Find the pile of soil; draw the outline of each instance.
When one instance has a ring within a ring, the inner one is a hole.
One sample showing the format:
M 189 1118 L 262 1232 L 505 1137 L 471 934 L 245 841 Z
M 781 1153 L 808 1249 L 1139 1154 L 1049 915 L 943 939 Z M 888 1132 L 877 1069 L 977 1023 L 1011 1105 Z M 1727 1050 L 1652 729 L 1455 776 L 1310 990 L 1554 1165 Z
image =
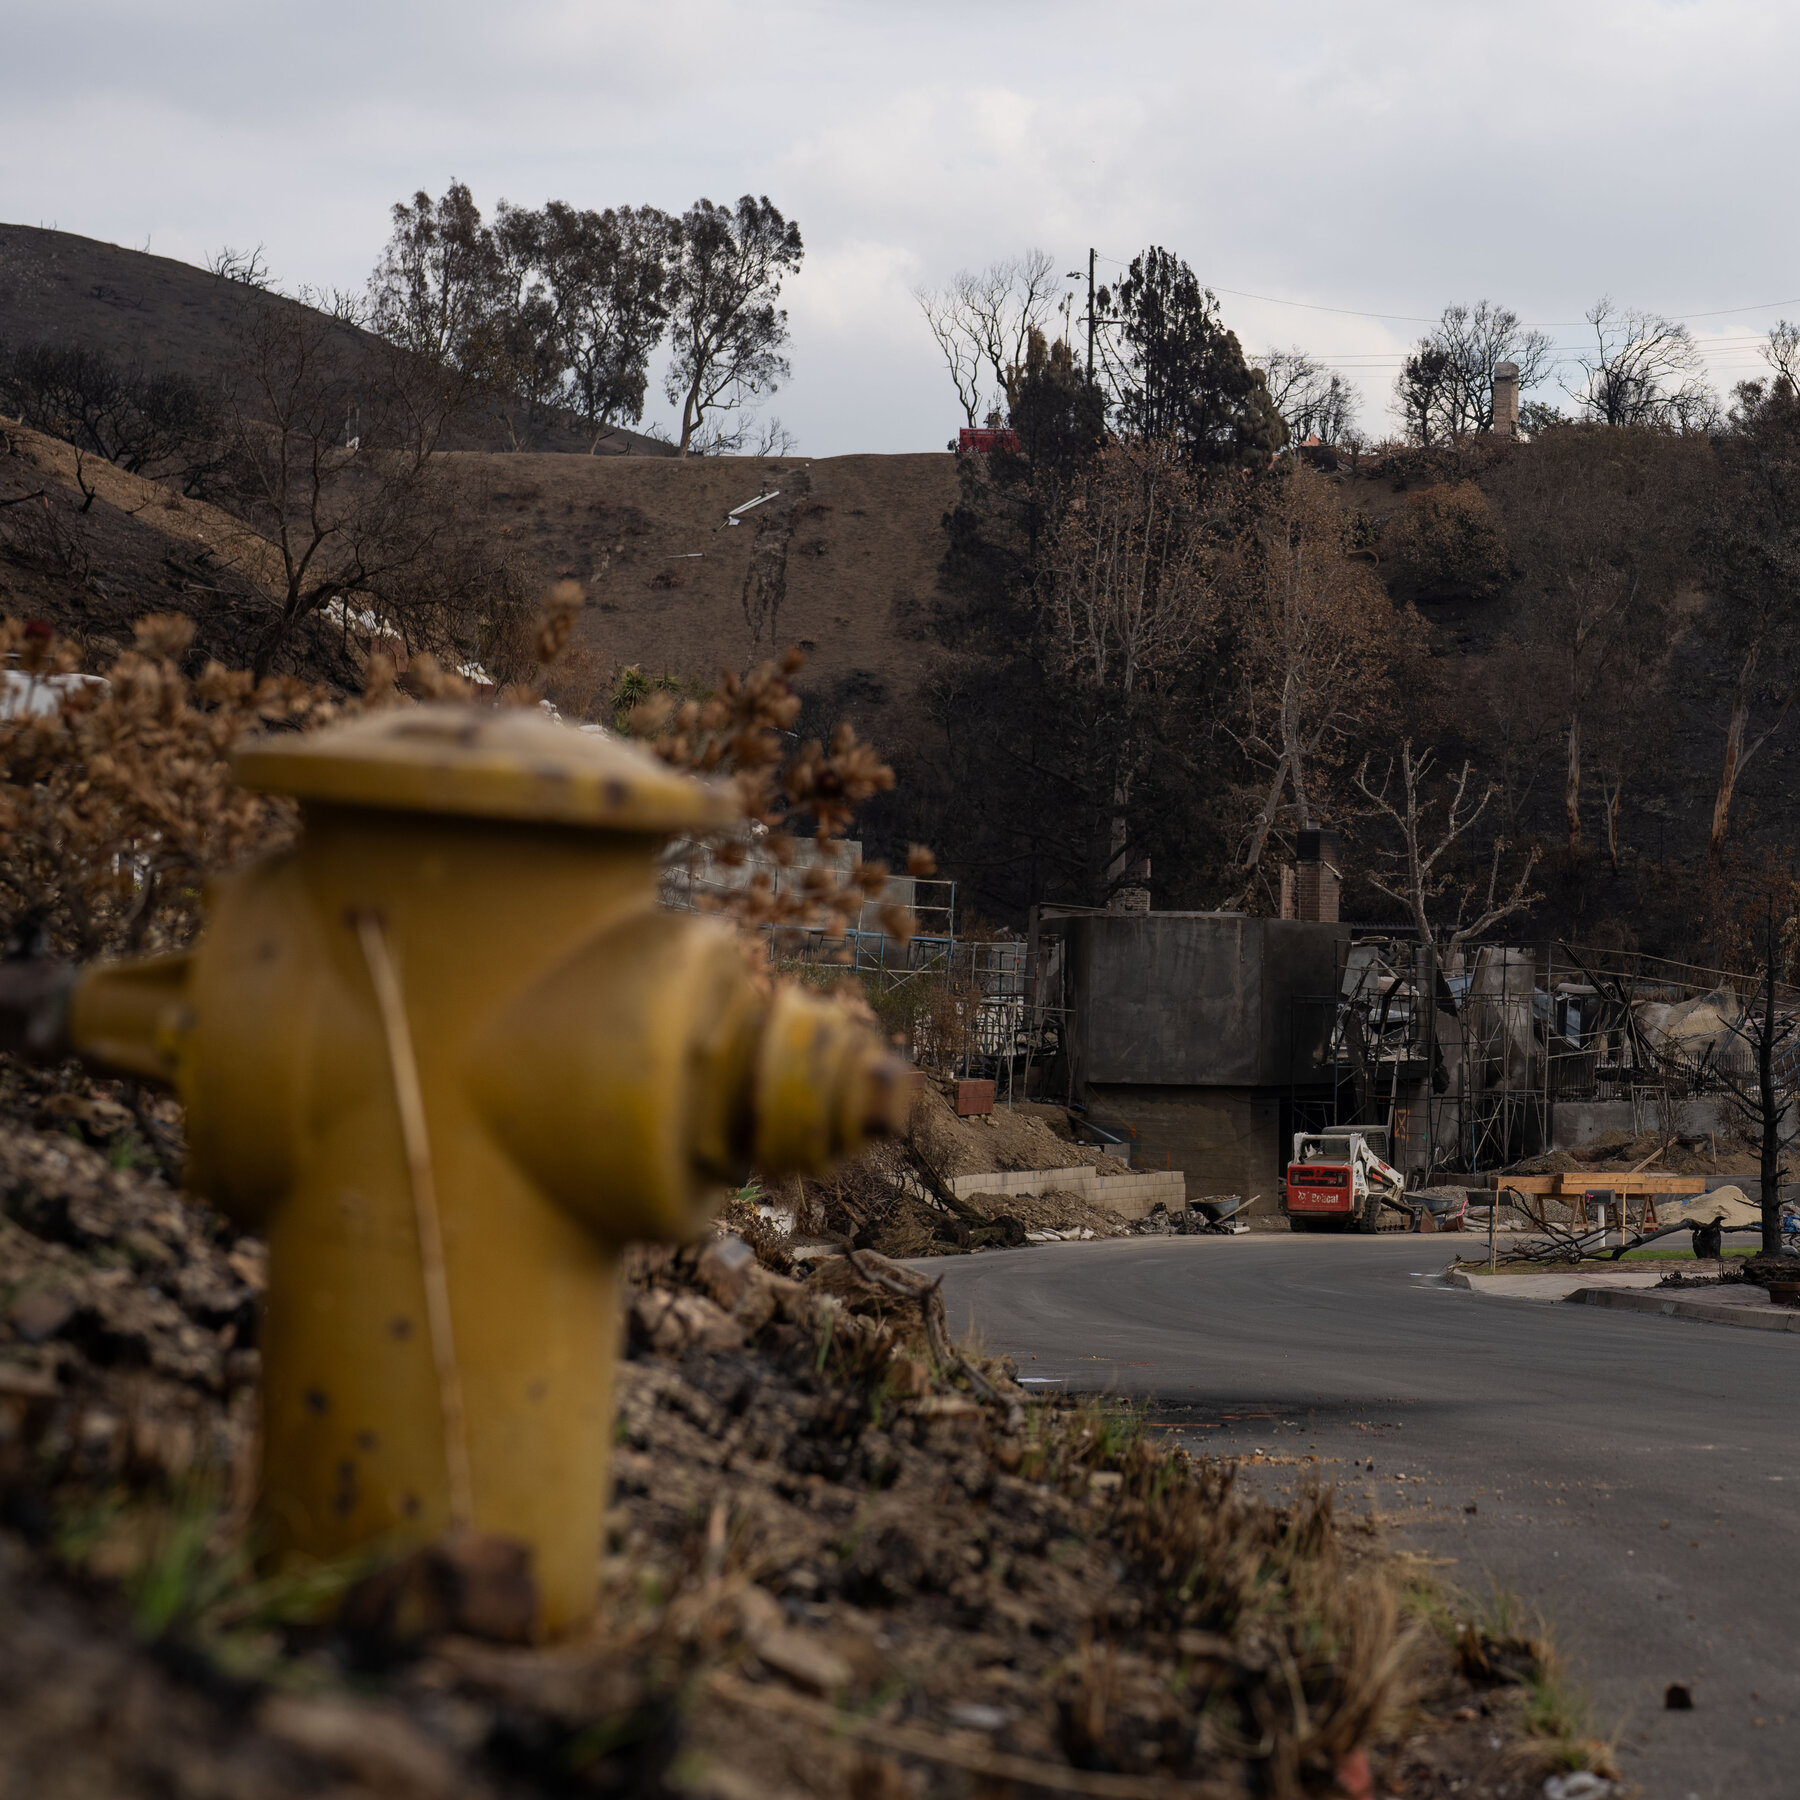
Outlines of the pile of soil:
M 1766 1256 L 1759 1252 L 1745 1257 L 1727 1257 L 1718 1262 L 1699 1262 L 1686 1269 L 1678 1269 L 1663 1277 L 1657 1285 L 1666 1288 L 1715 1287 L 1746 1283 L 1768 1288 L 1777 1283 L 1790 1285 L 1800 1281 L 1800 1257 L 1789 1254 Z
M 1315 1488 L 1278 1508 L 1238 1491 L 1232 1466 L 1164 1453 L 1129 1413 L 1028 1404 L 1006 1363 L 953 1350 L 933 1284 L 865 1251 L 829 1257 L 803 1282 L 768 1269 L 736 1235 L 634 1254 L 599 1631 L 548 1649 L 518 1641 L 518 1562 L 497 1539 L 442 1544 L 372 1574 L 365 1564 L 258 1580 L 248 1511 L 262 1249 L 167 1182 L 125 1090 L 7 1078 L 0 1089 L 0 1492 L 0 1789 L 41 1795 L 299 1800 L 299 1796 L 792 1795 L 1086 1792 L 1298 1795 L 1361 1782 L 1365 1746 L 1391 1792 L 1437 1795 L 1499 1728 L 1522 1758 L 1544 1760 L 1515 1707 L 1465 1732 L 1471 1690 L 1434 1639 L 1419 1663 L 1398 1632 L 1396 1586 L 1370 1532 L 1338 1525 L 1329 1493 Z M 476 1588 L 500 1569 L 498 1605 L 446 1600 L 445 1571 Z M 1405 1710 L 1416 1678 L 1425 1710 Z
M 1117 1214 L 1075 1192 L 1054 1190 L 1038 1195 L 979 1193 L 956 1198 L 952 1208 L 893 1181 L 881 1186 L 865 1178 L 857 1193 L 829 1192 L 817 1203 L 828 1237 L 897 1260 L 970 1253 L 985 1248 L 1012 1248 L 1056 1238 L 1098 1238 L 1125 1235 L 1132 1227 Z M 793 1270 L 794 1238 L 772 1233 L 766 1243 L 774 1265 Z
M 910 1141 L 915 1155 L 943 1181 L 976 1174 L 1091 1166 L 1104 1173 L 1126 1173 L 1127 1166 L 1095 1147 L 1075 1143 L 1064 1108 L 1038 1103 L 998 1106 L 991 1114 L 959 1119 L 950 1100 L 935 1083 L 926 1083 L 914 1104 Z
M 1737 1134 L 1720 1133 L 1715 1137 L 1677 1137 L 1664 1149 L 1665 1140 L 1659 1132 L 1610 1131 L 1572 1150 L 1557 1151 L 1520 1161 L 1507 1172 L 1523 1175 L 1581 1172 L 1597 1175 L 1623 1174 L 1643 1167 L 1641 1172 L 1686 1175 L 1757 1175 L 1760 1170 L 1759 1150 Z M 1660 1149 L 1662 1154 L 1647 1162 Z
M 959 1177 L 1012 1171 L 1065 1169 L 1086 1165 L 1104 1174 L 1127 1173 L 1125 1166 L 1094 1147 L 1075 1144 L 1064 1109 L 1035 1103 L 997 1109 L 993 1114 L 961 1119 L 940 1086 L 927 1082 L 915 1098 L 907 1139 L 871 1149 L 827 1181 L 792 1182 L 782 1193 L 781 1209 L 792 1217 L 795 1237 L 843 1242 L 899 1260 L 1021 1244 L 1048 1235 L 1108 1237 L 1124 1234 L 1130 1226 L 1112 1211 L 1072 1191 L 1058 1190 L 1027 1196 L 987 1192 L 958 1196 L 950 1184 Z M 745 1230 L 750 1222 L 734 1217 L 734 1226 Z

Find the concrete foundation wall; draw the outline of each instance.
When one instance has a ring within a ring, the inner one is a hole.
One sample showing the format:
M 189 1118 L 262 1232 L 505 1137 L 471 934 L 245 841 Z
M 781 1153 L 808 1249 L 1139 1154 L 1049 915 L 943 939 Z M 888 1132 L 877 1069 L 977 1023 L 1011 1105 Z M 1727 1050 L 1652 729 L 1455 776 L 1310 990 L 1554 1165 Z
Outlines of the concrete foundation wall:
M 1260 1197 L 1242 1216 L 1278 1212 L 1282 1151 L 1279 1142 L 1280 1096 L 1251 1088 L 1110 1085 L 1090 1088 L 1091 1110 L 1103 1122 L 1109 1117 L 1129 1122 L 1137 1134 L 1132 1155 L 1153 1170 L 1162 1164 L 1181 1174 L 1187 1200 L 1227 1194 Z
M 1349 937 L 1345 926 L 1206 913 L 1091 914 L 1066 921 L 1071 1008 L 1070 1045 L 1077 1084 L 1272 1086 L 1313 1078 L 1310 1043 L 1295 1044 L 1293 996 L 1335 994 L 1338 982 L 1339 941 Z
M 1048 1170 L 991 1172 L 954 1177 L 948 1185 L 960 1200 L 978 1194 L 1038 1194 L 1052 1190 L 1077 1193 L 1131 1221 L 1147 1216 L 1159 1201 L 1170 1210 L 1178 1210 L 1186 1204 L 1181 1172 L 1135 1171 L 1126 1175 L 1102 1175 L 1088 1165 Z

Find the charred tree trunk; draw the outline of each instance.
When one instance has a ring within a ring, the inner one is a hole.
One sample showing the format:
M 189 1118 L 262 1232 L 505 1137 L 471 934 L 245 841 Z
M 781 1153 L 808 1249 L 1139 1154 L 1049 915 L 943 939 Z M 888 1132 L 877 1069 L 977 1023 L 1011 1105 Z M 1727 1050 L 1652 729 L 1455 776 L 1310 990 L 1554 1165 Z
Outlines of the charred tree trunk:
M 1580 711 L 1571 709 L 1567 737 L 1567 760 L 1565 782 L 1565 807 L 1569 850 L 1578 853 L 1582 845 L 1580 802 L 1582 767 L 1582 731 Z
M 1749 709 L 1746 689 L 1741 685 L 1734 694 L 1728 727 L 1723 763 L 1712 816 L 1709 850 L 1715 859 L 1722 856 L 1728 834 L 1729 820 L 1736 782 L 1741 771 L 1744 739 Z
M 1776 941 L 1771 905 L 1767 930 L 1763 1015 L 1758 1050 L 1758 1080 L 1761 1115 L 1760 1192 L 1763 1255 L 1780 1255 L 1781 1249 L 1780 1187 L 1782 1138 L 1781 1133 L 1782 1106 L 1774 1076 L 1775 1002 L 1775 963 Z

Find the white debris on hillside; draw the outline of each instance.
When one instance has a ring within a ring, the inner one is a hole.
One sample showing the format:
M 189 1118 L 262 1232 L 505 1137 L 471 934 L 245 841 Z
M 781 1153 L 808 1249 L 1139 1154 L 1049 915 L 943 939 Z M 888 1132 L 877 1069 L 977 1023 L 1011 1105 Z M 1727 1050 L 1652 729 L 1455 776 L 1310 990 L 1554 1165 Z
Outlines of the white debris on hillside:
M 43 675 L 16 669 L 0 670 L 0 723 L 30 717 L 49 717 L 60 711 L 63 695 L 86 688 L 106 688 L 107 682 L 100 677 L 74 673 Z

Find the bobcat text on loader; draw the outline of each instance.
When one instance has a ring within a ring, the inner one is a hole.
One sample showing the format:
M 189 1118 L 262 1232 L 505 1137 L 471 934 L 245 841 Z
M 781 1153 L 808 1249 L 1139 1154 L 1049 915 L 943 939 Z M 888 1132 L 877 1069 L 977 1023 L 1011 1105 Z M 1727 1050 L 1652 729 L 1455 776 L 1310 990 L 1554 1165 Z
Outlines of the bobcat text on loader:
M 1386 1130 L 1339 1127 L 1328 1131 L 1295 1133 L 1292 1159 L 1286 1171 L 1282 1208 L 1293 1230 L 1377 1232 L 1385 1227 L 1381 1217 L 1384 1207 L 1401 1216 L 1385 1229 L 1413 1229 L 1416 1208 L 1407 1202 L 1404 1178 L 1375 1151 L 1371 1139 L 1387 1150 Z

